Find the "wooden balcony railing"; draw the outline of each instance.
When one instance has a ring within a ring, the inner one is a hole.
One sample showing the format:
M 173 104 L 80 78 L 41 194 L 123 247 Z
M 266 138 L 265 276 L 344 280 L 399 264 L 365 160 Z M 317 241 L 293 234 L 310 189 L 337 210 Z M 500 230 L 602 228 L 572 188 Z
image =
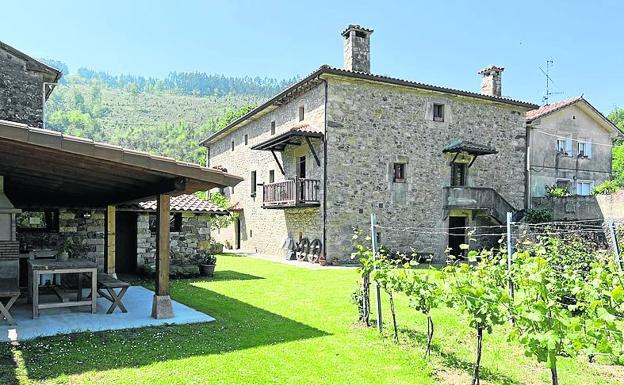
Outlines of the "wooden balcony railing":
M 295 178 L 284 181 L 263 185 L 263 208 L 276 208 L 299 207 L 312 207 L 320 205 L 319 195 L 320 181 L 315 179 Z

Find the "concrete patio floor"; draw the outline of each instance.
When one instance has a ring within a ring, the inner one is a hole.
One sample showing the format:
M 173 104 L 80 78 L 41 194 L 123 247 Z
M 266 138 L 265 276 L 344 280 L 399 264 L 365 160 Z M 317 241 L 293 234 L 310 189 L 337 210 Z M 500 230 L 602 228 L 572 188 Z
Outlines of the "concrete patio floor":
M 41 310 L 39 319 L 32 319 L 32 309 L 23 299 L 11 309 L 11 313 L 15 318 L 17 325 L 8 325 L 5 320 L 0 319 L 0 342 L 24 341 L 43 336 L 50 336 L 80 332 L 89 332 L 135 328 L 168 324 L 184 324 L 208 322 L 214 321 L 215 318 L 172 300 L 174 318 L 157 320 L 151 317 L 151 312 L 153 292 L 140 286 L 131 286 L 122 300 L 128 311 L 122 314 L 117 308 L 113 314 L 105 314 L 111 303 L 104 298 L 97 298 L 97 314 L 92 314 L 88 307 L 49 309 Z

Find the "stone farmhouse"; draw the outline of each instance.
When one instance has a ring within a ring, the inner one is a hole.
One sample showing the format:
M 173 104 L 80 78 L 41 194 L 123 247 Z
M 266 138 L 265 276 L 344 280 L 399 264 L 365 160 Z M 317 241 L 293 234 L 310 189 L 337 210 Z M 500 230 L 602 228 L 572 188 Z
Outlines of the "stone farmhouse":
M 612 141 L 622 135 L 618 128 L 581 96 L 574 98 L 543 106 L 527 113 L 528 156 L 529 170 L 528 177 L 530 182 L 529 203 L 532 204 L 533 199 L 546 196 L 546 187 L 551 186 L 565 187 L 571 195 L 589 196 L 594 186 L 611 179 Z
M 218 167 L 245 178 L 245 182 L 224 191 L 239 212 L 238 222 L 231 228 L 214 235 L 219 240 L 230 242 L 234 248 L 270 254 L 283 253 L 290 243 L 305 239 L 321 241 L 323 257 L 330 263 L 348 260 L 352 251 L 353 227 L 367 231 L 370 225 L 370 213 L 376 213 L 380 231 L 377 236 L 382 244 L 393 249 L 413 248 L 417 252 L 443 256 L 447 247 L 456 250 L 466 239 L 465 226 L 501 224 L 507 211 L 517 212 L 527 207 L 526 147 L 527 141 L 525 114 L 539 106 L 502 97 L 501 74 L 504 68 L 489 66 L 481 71 L 481 93 L 475 93 L 372 74 L 370 40 L 373 30 L 351 24 L 342 34 L 344 42 L 344 69 L 325 65 L 214 134 L 202 143 L 208 150 L 208 167 Z M 497 237 L 481 237 L 480 242 L 493 242 Z

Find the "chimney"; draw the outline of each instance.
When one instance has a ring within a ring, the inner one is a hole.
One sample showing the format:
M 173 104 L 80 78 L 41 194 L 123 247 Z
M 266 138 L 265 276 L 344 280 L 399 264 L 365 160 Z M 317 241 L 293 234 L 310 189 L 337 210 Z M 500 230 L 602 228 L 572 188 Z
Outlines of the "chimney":
M 344 41 L 344 69 L 346 70 L 370 73 L 370 36 L 374 31 L 357 25 L 350 25 L 341 33 L 345 40 Z
M 482 75 L 481 84 L 481 94 L 489 96 L 501 97 L 502 93 L 502 89 L 501 76 L 504 69 L 503 67 L 498 67 L 494 65 L 491 65 L 478 72 L 478 74 Z

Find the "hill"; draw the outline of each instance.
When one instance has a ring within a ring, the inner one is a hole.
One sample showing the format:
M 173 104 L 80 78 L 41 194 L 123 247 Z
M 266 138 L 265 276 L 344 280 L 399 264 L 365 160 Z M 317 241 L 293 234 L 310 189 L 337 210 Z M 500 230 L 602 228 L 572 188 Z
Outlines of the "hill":
M 199 73 L 185 74 L 173 73 L 163 80 L 133 76 L 116 76 L 84 69 L 80 69 L 76 74 L 64 75 L 63 80 L 55 89 L 48 101 L 46 115 L 46 127 L 71 135 L 83 137 L 200 164 L 205 163 L 205 151 L 198 143 L 233 118 L 247 111 L 290 82 L 271 79 L 234 78 Z

